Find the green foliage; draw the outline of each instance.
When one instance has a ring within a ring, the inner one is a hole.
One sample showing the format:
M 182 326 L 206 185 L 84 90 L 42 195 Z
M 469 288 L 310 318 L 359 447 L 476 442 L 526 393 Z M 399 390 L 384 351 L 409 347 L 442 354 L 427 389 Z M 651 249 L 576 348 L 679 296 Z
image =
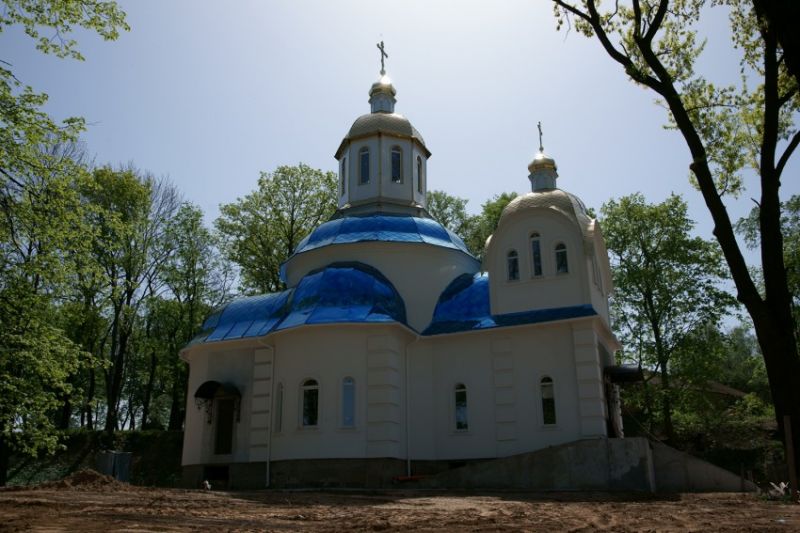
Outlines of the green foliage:
M 463 239 L 472 232 L 472 226 L 475 222 L 475 218 L 468 215 L 466 209 L 467 199 L 452 196 L 443 191 L 434 190 L 427 193 L 427 210 L 432 217 L 441 224 L 458 235 Z
M 658 388 L 645 397 L 646 411 L 654 417 L 657 412 L 668 436 L 672 437 L 671 415 L 676 398 L 674 376 L 687 385 L 705 381 L 711 374 L 712 359 L 708 357 L 708 342 L 705 348 L 700 346 L 708 339 L 701 333 L 707 328 L 715 328 L 719 320 L 736 301 L 719 286 L 725 277 L 725 270 L 717 244 L 690 235 L 695 223 L 688 218 L 686 204 L 679 196 L 673 195 L 660 204 L 647 204 L 640 193 L 607 202 L 601 209 L 603 226 L 611 262 L 615 291 L 610 302 L 616 332 L 626 348 L 622 358 L 652 371 L 651 377 L 658 377 Z M 695 354 L 706 355 L 695 358 Z
M 228 259 L 240 267 L 241 285 L 245 291 L 259 293 L 273 292 L 284 288 L 279 276 L 280 266 L 293 252 L 302 239 L 318 225 L 332 216 L 336 209 L 337 180 L 335 173 L 318 170 L 301 163 L 297 166 L 281 166 L 271 173 L 262 172 L 256 190 L 233 203 L 219 206 L 221 214 L 214 224 L 224 240 L 223 249 Z
M 503 210 L 518 194 L 513 193 L 504 193 L 497 195 L 483 203 L 481 214 L 474 218 L 471 224 L 470 231 L 466 236 L 465 242 L 472 253 L 480 259 L 482 259 L 486 242 L 489 236 L 494 232 L 496 228 Z

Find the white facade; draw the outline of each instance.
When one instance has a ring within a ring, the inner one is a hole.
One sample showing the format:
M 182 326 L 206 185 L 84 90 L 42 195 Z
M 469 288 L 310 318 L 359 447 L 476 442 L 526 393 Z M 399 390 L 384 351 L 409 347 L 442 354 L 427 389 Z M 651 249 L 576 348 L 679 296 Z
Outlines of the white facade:
M 607 297 L 612 288 L 608 260 L 600 228 L 574 196 L 555 188 L 555 164 L 541 152 L 530 166 L 533 191 L 509 203 L 486 249 L 483 266 L 469 254 L 460 239 L 431 220 L 425 209 L 427 149 L 420 135 L 403 116 L 394 113 L 394 88 L 385 76 L 370 89 L 371 113 L 358 118 L 336 153 L 340 170 L 339 213 L 306 238 L 281 271 L 288 288 L 284 293 L 235 301 L 208 318 L 202 335 L 181 353 L 190 368 L 183 465 L 190 469 L 237 465 L 240 469 L 263 467 L 263 486 L 270 484 L 270 465 L 301 469 L 311 460 L 364 461 L 390 459 L 404 468 L 385 475 L 412 474 L 427 464 L 502 457 L 586 438 L 621 436 L 617 389 L 604 375 L 619 347 L 610 330 Z

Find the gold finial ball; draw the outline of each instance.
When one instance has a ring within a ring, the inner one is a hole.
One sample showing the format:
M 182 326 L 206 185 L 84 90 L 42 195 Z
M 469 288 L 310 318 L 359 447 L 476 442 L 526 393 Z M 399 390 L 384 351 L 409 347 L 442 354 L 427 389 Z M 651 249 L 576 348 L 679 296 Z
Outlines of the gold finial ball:
M 528 168 L 531 173 L 533 173 L 539 170 L 551 170 L 556 171 L 557 167 L 555 162 L 553 158 L 552 158 L 543 151 L 539 151 L 536 155 L 533 160 L 529 165 Z

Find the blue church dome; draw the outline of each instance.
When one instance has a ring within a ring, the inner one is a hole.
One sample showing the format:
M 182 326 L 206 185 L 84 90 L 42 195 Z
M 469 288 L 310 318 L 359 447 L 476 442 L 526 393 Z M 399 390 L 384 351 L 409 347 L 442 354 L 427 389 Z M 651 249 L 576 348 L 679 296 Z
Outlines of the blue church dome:
M 405 304 L 394 286 L 376 269 L 360 263 L 335 263 L 304 276 L 295 288 L 280 292 L 237 299 L 214 311 L 204 322 L 201 333 L 190 344 L 264 336 L 271 332 L 280 331 L 307 324 L 348 323 L 378 323 L 395 322 L 406 324 Z
M 431 324 L 423 331 L 422 335 L 432 335 L 544 322 L 597 315 L 591 304 L 532 310 L 522 312 L 492 315 L 490 308 L 489 279 L 488 273 L 477 273 L 473 275 L 463 274 L 452 281 L 442 294 L 436 306 Z
M 472 256 L 461 238 L 432 219 L 403 215 L 372 214 L 363 216 L 349 216 L 331 220 L 319 226 L 298 245 L 294 254 L 298 254 L 329 245 L 360 242 L 399 242 L 422 243 L 458 250 Z

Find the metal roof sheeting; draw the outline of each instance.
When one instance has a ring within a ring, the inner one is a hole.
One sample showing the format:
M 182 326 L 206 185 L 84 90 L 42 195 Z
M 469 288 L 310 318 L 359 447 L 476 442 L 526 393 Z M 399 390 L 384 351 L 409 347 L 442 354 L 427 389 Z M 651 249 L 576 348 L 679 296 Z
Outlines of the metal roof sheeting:
M 203 324 L 202 333 L 195 338 L 191 344 L 264 336 L 269 333 L 308 324 L 343 323 L 380 323 L 393 322 L 406 323 L 405 304 L 396 289 L 380 272 L 370 266 L 358 263 L 336 263 L 306 275 L 295 288 L 282 292 L 237 299 L 212 313 Z
M 591 305 L 582 305 L 544 309 L 539 309 L 521 312 L 496 315 L 490 314 L 489 291 L 489 276 L 485 273 L 478 273 L 473 275 L 463 274 L 455 279 L 442 294 L 435 309 L 432 322 L 421 334 L 432 335 L 470 331 L 518 325 L 538 323 L 598 315 Z

